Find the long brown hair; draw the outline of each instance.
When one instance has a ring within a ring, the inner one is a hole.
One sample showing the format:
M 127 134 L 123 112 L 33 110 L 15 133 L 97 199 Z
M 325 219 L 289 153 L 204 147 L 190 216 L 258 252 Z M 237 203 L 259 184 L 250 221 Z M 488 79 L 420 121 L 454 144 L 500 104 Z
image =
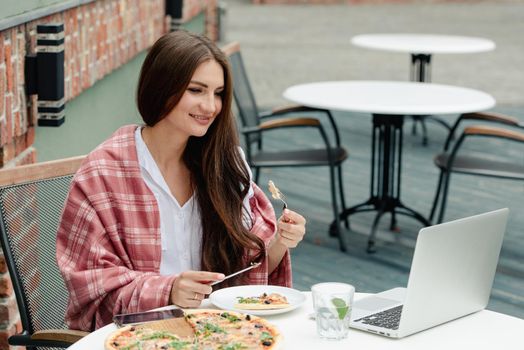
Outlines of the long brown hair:
M 239 153 L 239 143 L 234 116 L 231 111 L 232 97 L 232 83 L 231 70 L 226 56 L 207 37 L 179 30 L 162 36 L 153 46 L 142 65 L 137 91 L 137 106 L 146 125 L 152 126 L 165 117 L 177 105 L 188 86 L 197 67 L 204 62 L 214 60 L 222 67 L 224 74 L 224 86 L 222 94 L 222 109 L 203 137 L 190 137 L 183 155 L 183 159 L 191 173 L 191 180 L 196 192 L 201 215 L 203 233 L 202 242 L 202 269 L 229 274 L 243 267 L 246 262 L 243 258 L 247 250 L 255 250 L 254 260 L 265 254 L 263 241 L 245 228 L 242 220 L 243 210 L 243 200 L 249 190 L 250 184 L 249 172 Z M 241 283 L 242 276 L 235 280 L 225 280 L 220 287 Z

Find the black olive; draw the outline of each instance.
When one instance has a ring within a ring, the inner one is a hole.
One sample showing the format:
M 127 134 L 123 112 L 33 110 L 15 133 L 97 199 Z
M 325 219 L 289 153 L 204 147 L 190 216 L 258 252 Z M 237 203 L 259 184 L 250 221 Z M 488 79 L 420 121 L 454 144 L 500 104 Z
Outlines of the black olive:
M 162 345 L 160 349 L 168 349 L 169 348 L 168 345 L 163 345 L 163 347 Z
M 135 327 L 131 327 L 130 330 L 130 331 L 134 331 L 135 329 Z
M 251 319 L 250 315 L 246 315 L 245 319 L 248 321 L 252 320 Z
M 263 293 L 262 297 L 267 297 L 267 293 Z
M 113 342 L 112 345 L 116 347 L 120 346 L 119 345 L 119 343 L 115 342 Z
M 267 340 L 263 342 L 262 345 L 267 346 L 271 346 L 272 344 L 272 342 Z
M 263 326 L 259 324 L 256 324 L 254 325 L 256 329 L 257 327 L 258 329 L 263 328 Z
M 265 300 L 264 303 L 267 304 L 271 304 L 271 301 L 269 300 Z
M 253 332 L 248 332 L 248 335 L 253 335 Z

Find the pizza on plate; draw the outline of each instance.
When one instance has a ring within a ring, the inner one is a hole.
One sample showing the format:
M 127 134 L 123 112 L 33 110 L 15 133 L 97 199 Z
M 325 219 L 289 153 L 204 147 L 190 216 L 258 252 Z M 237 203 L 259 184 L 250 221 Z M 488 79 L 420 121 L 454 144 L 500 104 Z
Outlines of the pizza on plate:
M 177 328 L 159 330 L 148 328 L 147 323 L 140 326 L 127 326 L 112 333 L 106 340 L 105 350 L 171 349 L 184 350 L 235 350 L 239 349 L 254 350 L 276 350 L 280 345 L 282 338 L 277 328 L 260 317 L 229 311 L 205 309 L 196 309 L 194 310 L 184 310 L 185 320 L 193 330 L 192 336 L 188 337 L 177 335 Z
M 258 296 L 242 297 L 237 297 L 237 302 L 234 306 L 234 308 L 244 310 L 262 310 L 281 309 L 289 307 L 290 305 L 287 299 L 284 295 L 277 293 L 264 293 Z

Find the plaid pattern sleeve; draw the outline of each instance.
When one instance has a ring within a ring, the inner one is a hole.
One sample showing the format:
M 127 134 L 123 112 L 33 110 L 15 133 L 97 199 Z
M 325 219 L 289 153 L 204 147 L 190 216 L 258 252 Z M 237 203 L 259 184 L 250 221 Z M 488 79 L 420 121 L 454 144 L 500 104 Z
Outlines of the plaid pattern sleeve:
M 69 292 L 66 321 L 71 329 L 93 330 L 111 322 L 114 314 L 142 311 L 169 304 L 171 288 L 176 276 L 163 276 L 159 275 L 160 257 L 160 240 L 158 207 L 153 195 L 142 180 L 134 148 L 133 127 L 129 126 L 121 129 L 110 139 L 90 154 L 75 176 L 66 203 L 57 235 L 57 263 Z
M 253 220 L 253 224 L 251 232 L 261 238 L 264 242 L 267 248 L 271 240 L 274 236 L 276 232 L 276 218 L 273 206 L 262 190 L 254 183 L 251 184 L 254 191 L 254 195 L 250 200 L 251 212 Z M 265 284 L 292 287 L 292 275 L 290 254 L 288 250 L 283 257 L 280 263 L 272 273 L 268 275 L 268 260 L 266 255 L 261 266 L 248 272 L 247 284 Z

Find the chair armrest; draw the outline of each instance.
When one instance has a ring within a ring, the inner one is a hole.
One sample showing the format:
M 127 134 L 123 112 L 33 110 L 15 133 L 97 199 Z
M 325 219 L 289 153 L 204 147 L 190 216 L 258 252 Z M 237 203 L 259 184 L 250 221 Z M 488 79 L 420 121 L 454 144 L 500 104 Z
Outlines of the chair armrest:
M 320 124 L 319 120 L 314 118 L 309 118 L 303 117 L 301 118 L 283 118 L 270 120 L 263 122 L 259 125 L 260 129 L 264 130 L 278 128 L 282 127 L 309 126 L 319 126 Z
M 64 342 L 72 344 L 89 334 L 89 332 L 81 331 L 77 330 L 61 329 L 50 329 L 48 330 L 43 330 L 34 332 L 31 336 L 31 340 L 43 340 Z
M 310 118 L 305 117 L 301 118 L 282 118 L 265 121 L 258 126 L 252 127 L 242 128 L 241 131 L 242 133 L 246 134 L 265 131 L 272 130 L 280 128 L 293 127 L 315 127 L 319 131 L 327 150 L 329 159 L 331 163 L 334 163 L 334 157 L 330 143 L 326 133 L 322 125 L 319 120 L 315 118 Z
M 499 123 L 506 124 L 513 126 L 519 126 L 519 120 L 513 117 L 508 116 L 496 113 L 486 112 L 477 112 L 475 113 L 466 113 L 461 116 L 462 120 L 482 120 Z
M 335 139 L 335 143 L 337 147 L 340 147 L 340 137 L 338 127 L 330 110 L 326 109 L 305 106 L 303 105 L 289 105 L 291 106 L 278 107 L 272 110 L 259 113 L 259 118 L 261 119 L 275 117 L 285 114 L 289 113 L 306 112 L 321 112 L 326 114 L 333 131 Z
M 481 125 L 474 125 L 476 126 L 471 126 L 464 129 L 464 134 L 470 136 L 476 135 L 485 136 L 490 136 L 503 138 L 521 142 L 524 142 L 524 133 L 512 130 L 504 129 L 502 128 L 492 127 Z
M 270 120 L 264 122 L 257 126 L 241 128 L 240 131 L 245 134 L 247 134 L 264 131 L 286 127 L 322 127 L 318 119 L 312 118 L 305 118 L 282 118 Z
M 448 136 L 444 144 L 443 150 L 446 152 L 451 144 L 451 140 L 455 137 L 455 133 L 458 128 L 460 123 L 465 120 L 471 121 L 472 120 L 478 120 L 497 123 L 503 124 L 516 127 L 521 127 L 519 120 L 513 117 L 508 116 L 496 113 L 488 112 L 476 112 L 474 113 L 466 113 L 459 116 L 456 121 L 453 125 L 449 132 Z

